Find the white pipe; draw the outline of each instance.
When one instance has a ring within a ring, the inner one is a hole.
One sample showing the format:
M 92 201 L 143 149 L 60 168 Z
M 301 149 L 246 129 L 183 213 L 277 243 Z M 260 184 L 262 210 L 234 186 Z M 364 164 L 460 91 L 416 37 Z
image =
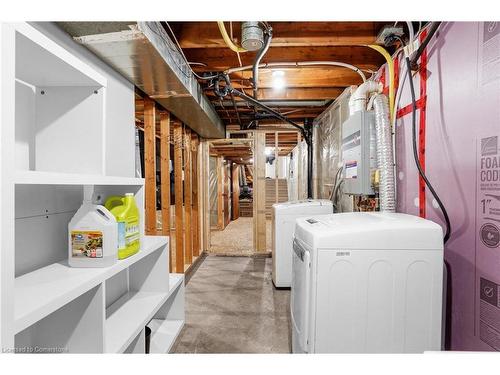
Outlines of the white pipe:
M 383 88 L 382 84 L 374 81 L 366 81 L 357 88 L 356 90 L 351 96 L 349 100 L 349 111 L 351 116 L 353 113 L 367 109 L 367 96 L 372 93 L 381 93 Z
M 304 62 L 281 62 L 267 63 L 259 64 L 258 68 L 283 67 L 297 67 L 320 66 L 337 66 L 346 68 L 354 71 L 358 73 L 364 82 L 366 82 L 366 77 L 360 69 L 353 65 L 345 63 L 340 62 L 328 61 L 308 61 Z M 254 67 L 251 64 L 246 66 L 238 67 L 228 69 L 224 72 L 227 74 L 235 73 L 241 71 L 250 70 Z
M 413 26 L 411 21 L 407 21 L 406 23 L 408 27 L 409 31 L 409 43 L 410 45 L 413 41 L 415 36 L 414 34 L 414 31 Z

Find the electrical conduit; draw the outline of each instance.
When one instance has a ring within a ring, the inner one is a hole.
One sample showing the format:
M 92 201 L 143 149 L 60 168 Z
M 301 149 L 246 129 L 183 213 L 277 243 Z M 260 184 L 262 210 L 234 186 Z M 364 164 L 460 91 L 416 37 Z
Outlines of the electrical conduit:
M 334 66 L 343 67 L 354 71 L 359 74 L 363 81 L 366 82 L 366 77 L 362 70 L 353 65 L 345 63 L 332 61 L 307 61 L 305 62 L 285 62 L 265 63 L 257 65 L 260 68 L 270 68 L 274 67 L 276 68 L 299 67 L 326 66 Z M 248 66 L 237 67 L 228 69 L 223 73 L 229 74 L 242 71 L 250 70 L 254 68 L 254 65 L 246 65 Z
M 268 50 L 272 39 L 272 27 L 266 30 L 264 38 L 264 44 L 257 54 L 252 68 L 253 82 L 253 95 L 255 99 L 257 99 L 258 85 L 258 73 L 260 62 L 263 57 Z

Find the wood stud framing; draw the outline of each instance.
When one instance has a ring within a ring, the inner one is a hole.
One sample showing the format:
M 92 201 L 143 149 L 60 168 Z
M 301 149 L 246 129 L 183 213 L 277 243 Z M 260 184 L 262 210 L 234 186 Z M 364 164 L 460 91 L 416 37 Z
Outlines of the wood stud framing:
M 170 168 L 170 114 L 167 112 L 161 112 L 160 117 L 160 173 L 161 207 L 162 235 L 166 236 L 170 236 Z M 169 270 L 172 271 L 172 254 L 170 260 Z
M 232 220 L 234 220 L 238 219 L 239 215 L 239 200 L 240 188 L 239 183 L 240 165 L 236 164 L 237 163 L 232 163 Z
M 192 161 L 192 171 L 193 169 L 192 178 L 192 221 L 193 243 L 193 258 L 198 257 L 200 253 L 200 224 L 199 209 L 200 205 L 199 192 L 199 184 L 200 180 L 199 177 L 200 173 L 199 164 L 199 138 L 197 134 L 192 133 L 191 149 Z
M 185 127 L 184 132 L 184 227 L 185 247 L 184 252 L 185 266 L 192 264 L 193 258 L 192 233 L 192 180 L 191 147 L 191 132 L 189 128 Z
M 146 186 L 145 191 L 145 230 L 147 235 L 158 235 L 171 236 L 170 247 L 170 259 L 169 272 L 184 273 L 204 250 L 208 250 L 210 235 L 207 224 L 205 209 L 206 192 L 208 188 L 208 142 L 204 141 L 187 126 L 183 124 L 166 110 L 157 104 L 149 97 L 143 97 L 136 94 L 136 118 L 138 111 L 142 120 L 136 123 L 137 128 L 144 133 L 144 173 Z M 160 175 L 161 207 L 160 211 L 161 223 L 161 230 L 157 230 L 156 169 L 157 151 L 160 157 Z M 170 171 L 171 149 L 173 144 L 173 150 L 174 192 L 171 191 Z M 169 201 L 173 192 L 176 202 Z M 156 140 L 160 141 L 160 146 L 158 151 L 156 145 Z M 175 204 L 173 212 L 172 220 L 171 204 Z
M 182 124 L 179 122 L 174 122 L 174 157 L 175 201 L 175 223 L 176 263 L 175 271 L 179 273 L 184 273 L 184 237 L 183 214 L 184 216 L 183 207 L 183 182 L 182 178 L 183 162 L 182 151 L 183 143 Z
M 254 248 L 256 252 L 262 252 L 266 251 L 266 231 L 265 198 L 265 164 L 266 160 L 265 151 L 265 133 L 261 132 L 254 132 L 254 170 L 253 193 L 254 191 L 253 204 L 254 230 Z
M 201 206 L 202 210 L 201 220 L 202 226 L 201 225 L 202 241 L 201 246 L 203 251 L 209 251 L 210 247 L 211 230 L 210 225 L 210 203 L 209 172 L 209 159 L 210 161 L 209 152 L 209 141 L 204 140 L 200 143 L 201 161 L 201 182 L 200 186 L 202 187 L 201 192 L 202 198 L 202 202 Z
M 155 136 L 156 132 L 156 109 L 155 102 L 151 99 L 147 97 L 144 100 L 144 153 L 145 175 L 145 229 L 146 235 L 157 235 L 156 224 L 156 140 Z
M 217 199 L 217 203 L 218 221 L 217 226 L 219 230 L 224 230 L 224 215 L 223 208 L 224 202 L 223 191 L 224 187 L 223 186 L 224 182 L 223 175 L 223 157 L 219 156 L 221 157 L 217 157 L 217 195 L 218 195 Z

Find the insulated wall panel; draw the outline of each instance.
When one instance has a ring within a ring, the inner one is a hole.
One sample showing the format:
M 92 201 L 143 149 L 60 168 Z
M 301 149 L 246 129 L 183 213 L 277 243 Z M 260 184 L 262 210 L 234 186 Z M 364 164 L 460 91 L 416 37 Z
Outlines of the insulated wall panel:
M 428 45 L 426 126 L 425 145 L 425 167 L 427 175 L 443 201 L 451 218 L 452 235 L 445 248 L 445 258 L 449 266 L 447 346 L 454 350 L 500 350 L 500 163 L 500 23 L 491 22 L 479 23 L 442 23 L 435 39 Z M 411 113 L 398 119 L 396 131 L 397 183 L 397 211 L 418 215 L 420 202 L 418 176 L 412 154 Z M 444 226 L 442 215 L 430 192 L 425 190 L 425 207 L 426 217 Z M 409 84 L 407 80 L 399 107 L 410 104 Z M 414 78 L 417 99 L 421 96 L 420 79 L 418 75 Z
M 314 197 L 318 199 L 329 199 L 334 188 L 335 176 L 342 163 L 341 156 L 342 123 L 349 117 L 349 112 L 348 103 L 351 92 L 351 87 L 349 87 L 319 116 L 314 121 L 313 132 L 313 156 L 314 160 L 313 165 Z M 341 204 L 345 211 L 350 211 L 348 204 L 344 204 L 344 200 L 347 202 L 349 199 L 342 199 Z

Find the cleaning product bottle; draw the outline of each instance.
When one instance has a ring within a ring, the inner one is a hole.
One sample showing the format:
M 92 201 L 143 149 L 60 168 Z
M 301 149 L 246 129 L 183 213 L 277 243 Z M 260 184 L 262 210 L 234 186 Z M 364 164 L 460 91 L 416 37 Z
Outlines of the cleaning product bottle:
M 118 228 L 116 220 L 112 213 L 102 205 L 97 205 L 92 203 L 92 197 L 86 193 L 82 205 L 75 214 L 68 225 L 68 248 L 69 246 L 68 262 L 71 267 L 105 267 L 110 266 L 116 262 L 118 257 L 117 254 L 118 245 L 117 240 L 118 234 Z
M 105 203 L 105 207 L 114 215 L 118 223 L 118 259 L 124 259 L 138 252 L 140 248 L 139 215 L 139 210 L 135 202 L 134 194 L 128 193 L 123 196 L 112 196 L 108 197 Z

